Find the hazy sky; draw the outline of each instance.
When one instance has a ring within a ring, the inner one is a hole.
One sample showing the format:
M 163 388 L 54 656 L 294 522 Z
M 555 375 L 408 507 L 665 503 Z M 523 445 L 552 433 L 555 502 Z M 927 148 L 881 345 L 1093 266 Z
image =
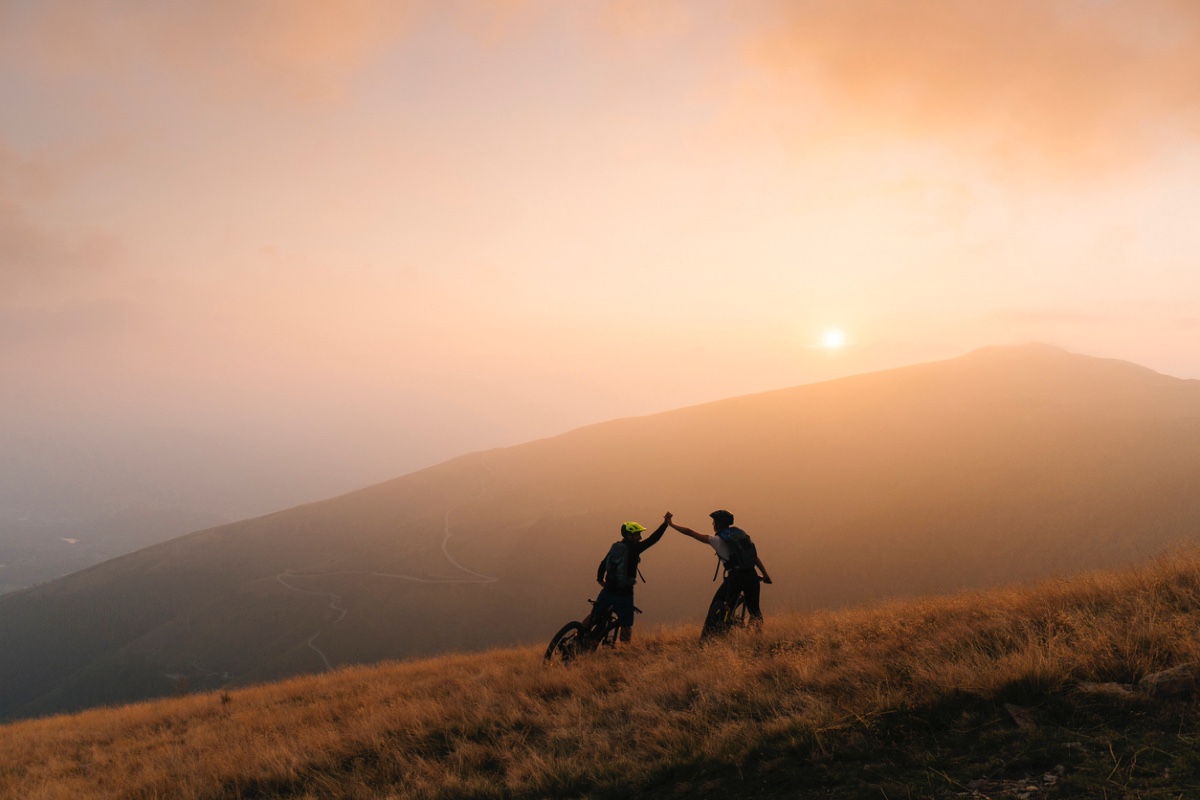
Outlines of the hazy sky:
M 87 447 L 97 470 L 120 464 L 134 479 L 247 514 L 388 478 L 463 452 L 549 435 L 585 423 L 950 355 L 985 345 L 1044 340 L 1083 353 L 1128 359 L 1180 377 L 1200 378 L 1200 4 L 1192 0 L 912 0 L 375 2 L 371 0 L 80 3 L 69 0 L 0 0 L 0 436 L 11 445 L 0 476 L 28 476 L 31 458 L 47 476 Z M 845 348 L 820 347 L 829 329 L 845 331 Z

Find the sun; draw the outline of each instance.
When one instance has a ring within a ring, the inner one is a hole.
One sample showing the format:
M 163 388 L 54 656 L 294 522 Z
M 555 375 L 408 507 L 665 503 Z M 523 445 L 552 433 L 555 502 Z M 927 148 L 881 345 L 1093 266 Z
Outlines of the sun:
M 846 337 L 844 332 L 839 329 L 828 329 L 822 335 L 822 346 L 831 349 L 836 349 L 846 345 Z

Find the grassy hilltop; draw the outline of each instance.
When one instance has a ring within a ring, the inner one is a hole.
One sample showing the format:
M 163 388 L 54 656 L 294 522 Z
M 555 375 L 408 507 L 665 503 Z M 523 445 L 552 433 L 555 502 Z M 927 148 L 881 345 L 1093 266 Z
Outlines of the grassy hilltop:
M 699 649 L 694 625 L 641 633 L 632 647 L 564 666 L 546 667 L 536 647 L 342 670 L 243 690 L 203 694 L 0 726 L 0 797 L 27 800 L 59 798 L 451 798 L 676 796 L 681 797 L 1058 797 L 1171 798 L 1200 796 L 1200 708 L 1187 678 L 1173 693 L 1134 685 L 1149 674 L 1200 661 L 1200 553 L 1190 551 L 1128 571 L 1092 574 L 1023 588 L 957 595 L 846 611 L 769 617 L 765 630 Z

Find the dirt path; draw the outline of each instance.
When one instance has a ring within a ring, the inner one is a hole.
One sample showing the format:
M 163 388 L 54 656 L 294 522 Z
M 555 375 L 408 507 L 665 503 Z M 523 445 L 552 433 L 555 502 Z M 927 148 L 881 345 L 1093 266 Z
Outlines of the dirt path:
M 453 512 L 482 495 L 492 471 L 486 464 L 481 464 L 488 473 L 481 479 L 479 490 L 469 499 L 447 509 L 444 515 L 441 548 L 444 556 L 453 566 L 468 576 L 459 578 L 423 578 L 418 576 L 374 571 L 345 571 L 321 573 L 298 573 L 286 572 L 278 574 L 274 578 L 282 585 L 293 592 L 329 597 L 329 606 L 337 615 L 329 624 L 336 624 L 342 621 L 350 609 L 339 604 L 343 596 L 332 592 L 308 590 L 291 585 L 288 581 L 349 575 L 370 576 L 430 584 L 491 583 L 499 581 L 497 577 L 483 574 L 465 567 L 452 556 L 447 546 L 452 534 L 451 516 Z M 317 631 L 305 644 L 323 660 L 326 670 L 333 670 L 329 657 L 314 643 L 322 631 Z

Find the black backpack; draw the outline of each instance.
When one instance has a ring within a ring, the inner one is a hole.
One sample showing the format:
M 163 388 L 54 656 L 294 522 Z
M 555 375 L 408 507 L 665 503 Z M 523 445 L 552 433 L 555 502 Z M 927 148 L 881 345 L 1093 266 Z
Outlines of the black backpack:
M 631 561 L 629 548 L 625 542 L 621 541 L 612 545 L 605 559 L 605 571 L 604 582 L 606 586 L 613 588 L 623 588 L 635 586 L 637 578 L 636 574 L 630 574 Z
M 752 570 L 756 567 L 757 557 L 756 547 L 748 535 L 741 528 L 731 527 L 723 532 L 722 538 L 728 543 L 730 556 L 726 562 L 728 568 L 732 570 Z

